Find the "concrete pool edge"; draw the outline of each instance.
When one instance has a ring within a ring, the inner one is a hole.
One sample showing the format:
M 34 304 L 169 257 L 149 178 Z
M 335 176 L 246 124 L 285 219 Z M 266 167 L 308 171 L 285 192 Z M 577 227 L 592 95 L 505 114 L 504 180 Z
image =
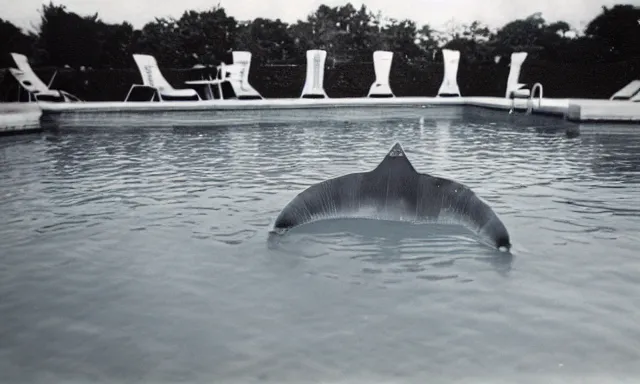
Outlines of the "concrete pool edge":
M 583 122 L 620 123 L 640 123 L 640 102 L 635 102 L 615 100 L 607 100 L 606 103 L 600 100 L 592 99 L 580 99 L 578 100 L 570 100 L 567 108 L 566 117 L 568 121 Z
M 227 100 L 149 102 L 70 102 L 60 103 L 50 102 L 28 103 L 0 103 L 0 132 L 5 133 L 31 132 L 42 128 L 32 123 L 46 117 L 55 120 L 61 115 L 84 115 L 114 113 L 153 113 L 225 111 L 258 110 L 277 110 L 356 107 L 371 107 L 376 108 L 410 106 L 420 107 L 447 106 L 472 106 L 497 110 L 509 111 L 512 107 L 518 112 L 528 111 L 532 113 L 560 117 L 571 122 L 618 123 L 640 123 L 640 103 L 628 101 L 617 101 L 593 99 L 519 99 L 513 100 L 501 97 L 414 97 L 367 98 L 314 99 L 293 98 L 289 99 Z
M 600 120 L 640 121 L 640 104 L 629 101 L 616 101 L 592 99 L 557 99 L 545 98 L 541 100 L 518 99 L 514 100 L 498 97 L 415 97 L 369 98 L 357 98 L 321 99 L 283 99 L 233 100 L 151 102 L 105 102 L 61 103 L 41 102 L 44 115 L 66 112 L 73 113 L 147 112 L 243 110 L 325 108 L 354 107 L 438 106 L 461 106 L 470 105 L 493 109 L 508 110 L 513 106 L 519 111 L 527 110 L 530 105 L 532 113 L 555 115 L 577 122 Z
M 13 102 L 9 103 L 0 103 L 0 136 L 21 133 L 28 133 L 42 130 L 40 122 L 42 116 L 44 112 L 42 108 L 35 103 L 26 103 Z
M 513 103 L 516 111 L 526 110 L 531 106 L 531 113 L 561 117 L 571 122 L 580 123 L 588 122 L 601 123 L 640 123 L 640 103 L 628 101 L 593 99 L 553 99 L 545 98 L 541 100 L 530 100 L 516 99 Z M 490 109 L 507 110 L 512 108 L 512 100 L 504 98 L 492 97 L 467 97 L 464 105 L 471 105 Z

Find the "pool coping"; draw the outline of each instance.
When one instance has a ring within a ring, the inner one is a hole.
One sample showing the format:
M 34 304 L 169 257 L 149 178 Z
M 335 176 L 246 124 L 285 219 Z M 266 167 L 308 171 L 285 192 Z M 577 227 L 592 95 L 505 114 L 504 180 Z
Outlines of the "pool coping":
M 40 123 L 41 118 L 44 112 L 42 108 L 36 103 L 19 103 L 0 103 L 0 136 L 5 135 L 9 135 L 22 132 L 29 132 L 41 130 Z
M 141 102 L 76 102 L 0 103 L 0 133 L 6 133 L 37 130 L 34 123 L 44 117 L 55 119 L 60 115 L 74 115 L 114 113 L 162 113 L 179 111 L 184 112 L 192 111 L 261 110 L 360 107 L 439 106 L 470 106 L 509 111 L 514 107 L 514 111 L 555 116 L 563 118 L 568 121 L 579 123 L 589 122 L 596 123 L 640 123 L 640 102 L 594 99 L 512 99 L 497 97 L 466 97 L 404 97 L 382 98 L 333 98 L 317 99 L 283 98 L 248 100 L 220 100 Z

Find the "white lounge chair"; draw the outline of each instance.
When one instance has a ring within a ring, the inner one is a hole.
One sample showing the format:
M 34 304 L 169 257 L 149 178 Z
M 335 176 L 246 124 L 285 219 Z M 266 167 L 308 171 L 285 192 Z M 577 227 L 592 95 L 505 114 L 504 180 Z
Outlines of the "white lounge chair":
M 375 51 L 373 54 L 375 78 L 374 82 L 371 86 L 367 97 L 372 98 L 389 98 L 395 97 L 390 87 L 389 79 L 393 56 L 393 52 L 387 51 Z
M 461 95 L 457 81 L 457 76 L 460 58 L 460 52 L 456 50 L 442 49 L 444 68 L 444 75 L 442 83 L 437 94 L 437 97 L 460 97 Z
M 144 54 L 132 54 L 142 78 L 144 84 L 133 84 L 124 100 L 128 101 L 133 90 L 137 88 L 144 88 L 152 90 L 153 93 L 149 101 L 153 101 L 157 97 L 158 101 L 175 100 L 185 101 L 188 100 L 201 100 L 199 94 L 193 89 L 174 89 L 171 85 L 165 78 L 160 70 L 156 60 L 153 56 Z
M 531 93 L 529 89 L 523 88 L 527 84 L 519 83 L 519 79 L 522 66 L 527 56 L 527 52 L 514 52 L 511 56 L 510 70 L 508 76 L 505 97 L 513 99 L 518 98 L 528 98 Z
M 306 53 L 307 64 L 306 71 L 306 77 L 301 96 L 301 98 L 328 98 L 323 86 L 324 78 L 324 67 L 327 54 L 325 50 L 308 50 Z
M 527 99 L 531 97 L 531 89 L 523 88 L 528 84 L 520 83 L 519 79 L 522 66 L 527 56 L 527 52 L 514 52 L 511 56 L 510 69 L 507 82 L 505 97 L 511 99 L 511 107 L 509 111 L 509 115 L 513 113 L 515 109 L 515 99 Z M 540 88 L 540 92 L 542 92 L 542 84 L 537 84 Z
M 623 100 L 636 101 L 640 101 L 640 80 L 633 80 L 628 84 L 624 87 L 615 93 L 610 97 L 610 100 Z
M 229 65 L 221 64 L 221 71 L 223 80 L 229 82 L 237 99 L 240 100 L 263 99 L 259 92 L 252 87 L 249 82 L 249 73 L 252 56 L 250 52 L 244 51 L 232 51 L 232 57 L 233 63 Z
M 64 91 L 49 88 L 55 77 L 57 72 L 53 76 L 48 86 L 37 76 L 31 67 L 26 56 L 18 53 L 10 53 L 18 68 L 8 68 L 11 74 L 28 93 L 29 97 L 29 102 L 36 101 L 80 102 L 81 100 L 76 96 Z

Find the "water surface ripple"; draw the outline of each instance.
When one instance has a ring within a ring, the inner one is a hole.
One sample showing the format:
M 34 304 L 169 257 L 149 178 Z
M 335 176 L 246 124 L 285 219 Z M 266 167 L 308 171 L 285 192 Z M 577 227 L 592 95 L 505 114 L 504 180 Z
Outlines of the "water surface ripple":
M 396 109 L 377 119 L 364 112 L 342 114 L 307 111 L 304 117 L 255 120 L 236 125 L 113 125 L 95 120 L 93 128 L 0 138 L 0 315 L 0 382 L 213 382 L 217 383 L 384 382 L 519 382 L 637 382 L 640 378 L 640 261 L 640 132 L 631 128 L 607 135 L 607 126 L 569 139 L 560 120 L 473 109 Z M 281 208 L 309 184 L 346 173 L 373 169 L 395 141 L 400 141 L 417 170 L 462 181 L 492 205 L 509 230 L 514 244 L 513 257 L 497 254 L 462 231 L 426 231 L 423 227 L 378 221 L 344 220 L 314 224 L 271 245 L 267 232 Z

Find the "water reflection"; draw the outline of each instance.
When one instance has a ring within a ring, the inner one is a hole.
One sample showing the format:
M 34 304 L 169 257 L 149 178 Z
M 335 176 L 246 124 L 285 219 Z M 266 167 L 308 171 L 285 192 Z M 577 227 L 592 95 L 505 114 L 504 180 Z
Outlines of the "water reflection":
M 362 273 L 380 273 L 403 276 L 409 274 L 427 280 L 455 279 L 464 282 L 473 281 L 473 275 L 457 265 L 469 261 L 486 263 L 498 273 L 506 277 L 511 269 L 513 255 L 509 252 L 501 252 L 481 242 L 472 232 L 461 226 L 434 224 L 425 225 L 381 220 L 347 218 L 324 220 L 310 223 L 293 228 L 285 234 L 269 233 L 268 244 L 270 250 L 309 259 L 329 257 L 337 261 L 341 258 L 349 258 L 370 264 L 362 268 Z
M 593 156 L 590 157 L 592 170 L 597 176 L 611 180 L 616 179 L 622 179 L 626 182 L 640 182 L 640 154 L 640 132 L 638 132 L 637 127 L 627 127 L 627 129 L 621 132 L 613 132 L 605 134 L 601 133 L 593 133 L 583 130 L 580 138 L 583 145 L 587 145 L 593 148 Z M 637 140 L 630 140 L 630 136 L 637 138 Z

